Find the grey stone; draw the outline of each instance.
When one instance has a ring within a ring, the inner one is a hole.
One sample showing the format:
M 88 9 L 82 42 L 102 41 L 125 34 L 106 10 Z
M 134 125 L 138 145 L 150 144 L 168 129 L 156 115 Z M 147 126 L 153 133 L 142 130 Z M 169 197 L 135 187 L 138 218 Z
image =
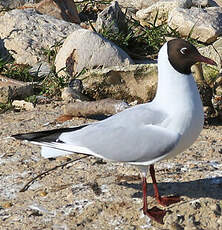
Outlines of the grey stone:
M 205 43 L 210 43 L 215 41 L 222 33 L 222 8 L 220 7 L 211 7 L 209 8 L 204 8 L 206 9 L 198 8 L 184 9 L 180 8 L 176 8 L 169 13 L 168 23 L 170 27 L 177 29 L 180 34 L 185 37 L 187 37 L 190 33 L 192 29 L 191 37 Z
M 115 44 L 104 38 L 100 35 L 94 32 L 83 29 L 75 31 L 67 37 L 63 45 L 60 49 L 56 57 L 55 62 L 56 70 L 60 76 L 66 73 L 62 70 L 65 68 L 69 75 L 73 75 L 80 72 L 85 68 L 88 69 L 105 67 L 119 65 L 128 65 L 134 63 L 130 57 L 121 49 L 115 45 Z
M 0 75 L 0 103 L 6 103 L 12 100 L 17 99 L 22 99 L 28 96 L 34 95 L 33 94 L 33 84 L 31 83 L 26 83 L 8 78 Z
M 110 6 L 105 9 L 100 13 L 99 13 L 97 18 L 96 25 L 97 31 L 99 31 L 103 29 L 103 28 L 107 28 L 112 31 L 117 33 L 126 29 L 126 25 L 125 16 L 121 10 L 117 1 L 113 1 Z
M 82 101 L 90 101 L 90 98 L 83 94 L 83 85 L 81 80 L 75 78 L 71 80 L 68 86 L 63 89 L 62 88 L 61 98 L 65 101 L 81 100 Z
M 30 9 L 20 10 L 16 9 L 8 12 L 4 15 L 0 17 L 0 37 L 4 42 L 5 47 L 9 50 L 14 51 L 10 53 L 18 64 L 28 64 L 32 66 L 36 63 L 40 61 L 45 61 L 46 57 L 42 53 L 42 49 L 51 49 L 49 48 L 62 40 L 75 30 L 81 28 L 81 27 L 75 24 L 66 22 L 47 15 L 42 15 L 37 13 L 34 9 Z
M 36 63 L 30 70 L 29 68 L 29 72 L 31 75 L 39 78 L 47 76 L 50 73 L 51 69 L 51 65 L 50 67 L 49 63 L 45 62 L 39 62 L 41 63 Z

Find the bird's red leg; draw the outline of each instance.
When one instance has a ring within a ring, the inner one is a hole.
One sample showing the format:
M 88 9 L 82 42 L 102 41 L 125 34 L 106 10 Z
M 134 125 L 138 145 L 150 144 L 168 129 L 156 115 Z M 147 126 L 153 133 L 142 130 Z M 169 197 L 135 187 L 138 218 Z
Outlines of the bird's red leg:
M 146 177 L 143 177 L 142 185 L 143 197 L 143 211 L 144 215 L 146 215 L 150 217 L 152 219 L 161 224 L 163 224 L 163 219 L 166 213 L 166 211 L 162 210 L 157 207 L 156 206 L 150 209 L 148 209 L 147 204 L 147 186 Z
M 162 197 L 160 196 L 155 176 L 155 172 L 154 165 L 150 165 L 150 172 L 153 183 L 154 193 L 154 195 L 158 203 L 164 206 L 167 206 L 171 204 L 179 202 L 181 200 L 179 196 Z

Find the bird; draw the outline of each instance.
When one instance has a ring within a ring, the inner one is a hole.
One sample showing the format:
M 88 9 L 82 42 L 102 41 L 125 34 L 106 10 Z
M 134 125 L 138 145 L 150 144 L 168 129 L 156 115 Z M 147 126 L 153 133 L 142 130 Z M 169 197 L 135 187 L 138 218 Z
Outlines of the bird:
M 183 152 L 194 143 L 203 128 L 204 118 L 203 106 L 197 86 L 191 71 L 191 66 L 198 62 L 201 62 L 212 65 L 218 65 L 214 61 L 200 54 L 196 47 L 184 39 L 172 39 L 164 44 L 160 49 L 158 56 L 158 79 L 156 95 L 152 101 L 134 106 L 124 110 L 103 120 L 88 124 L 66 128 L 55 129 L 37 132 L 16 134 L 12 136 L 15 139 L 29 141 L 42 147 L 41 152 L 42 156 L 47 158 L 70 154 L 77 154 L 79 153 L 96 157 L 115 162 L 124 162 L 132 165 L 138 167 L 141 173 L 143 198 L 143 213 L 162 225 L 166 211 L 157 207 L 148 208 L 147 199 L 147 174 L 149 170 L 152 179 L 155 198 L 160 205 L 166 206 L 181 201 L 180 196 L 172 196 L 164 197 L 160 195 L 157 184 L 155 173 L 154 164 L 159 161 L 164 159 L 173 158 L 178 154 Z

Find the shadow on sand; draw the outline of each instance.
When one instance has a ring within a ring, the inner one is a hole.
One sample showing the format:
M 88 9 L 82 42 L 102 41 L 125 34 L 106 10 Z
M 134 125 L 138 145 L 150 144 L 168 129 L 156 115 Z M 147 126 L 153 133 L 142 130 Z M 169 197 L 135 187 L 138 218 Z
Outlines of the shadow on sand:
M 198 199 L 199 198 L 205 198 L 203 197 L 215 199 L 222 200 L 222 177 L 214 177 L 216 178 L 211 178 L 195 180 L 194 181 L 182 182 L 163 182 L 158 183 L 158 187 L 161 195 L 167 196 L 170 195 L 174 195 L 185 196 Z M 122 182 L 118 185 L 130 188 L 134 188 L 134 189 L 139 191 L 140 192 L 135 192 L 132 197 L 135 198 L 142 197 L 141 187 L 141 183 L 134 183 Z M 151 183 L 148 183 L 148 191 L 147 195 L 149 196 L 153 196 L 153 187 Z

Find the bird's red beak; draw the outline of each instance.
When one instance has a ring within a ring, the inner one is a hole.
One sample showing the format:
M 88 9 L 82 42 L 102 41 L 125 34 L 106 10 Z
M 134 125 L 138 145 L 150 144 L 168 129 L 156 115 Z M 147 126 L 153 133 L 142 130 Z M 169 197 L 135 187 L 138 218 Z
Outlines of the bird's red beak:
M 199 62 L 203 62 L 210 65 L 214 65 L 217 66 L 217 63 L 209 58 L 206 57 L 200 54 L 200 55 L 197 56 L 196 61 Z

